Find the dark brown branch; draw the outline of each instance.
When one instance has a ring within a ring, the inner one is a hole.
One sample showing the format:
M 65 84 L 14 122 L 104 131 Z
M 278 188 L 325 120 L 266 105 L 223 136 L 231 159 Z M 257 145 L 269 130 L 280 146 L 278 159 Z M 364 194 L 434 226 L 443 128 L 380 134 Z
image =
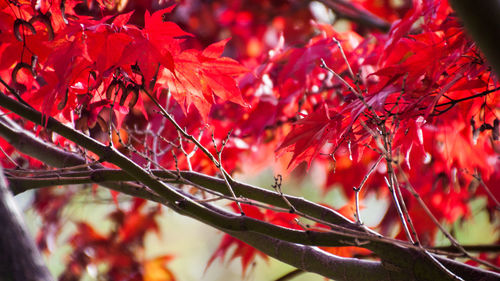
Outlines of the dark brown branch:
M 0 262 L 0 280 L 25 281 L 49 281 L 54 280 L 44 264 L 43 259 L 38 250 L 24 223 L 21 215 L 15 206 L 12 195 L 8 189 L 1 167 L 0 170 Z
M 497 87 L 497 88 L 482 92 L 474 95 L 459 99 L 451 99 L 451 101 L 443 103 L 438 104 L 434 107 L 438 107 L 451 105 L 453 106 L 459 103 L 460 102 L 476 98 L 485 96 L 491 93 L 493 93 L 500 90 L 500 87 Z
M 16 97 L 16 99 L 25 105 L 31 107 L 31 106 L 22 99 L 18 92 L 9 85 L 0 77 L 0 83 L 6 87 L 9 91 L 10 92 Z
M 64 151 L 38 139 L 31 133 L 26 131 L 6 116 L 0 116 L 0 135 L 20 151 L 38 159 L 54 167 L 65 167 L 85 164 L 85 159 L 73 153 Z M 124 171 L 104 169 L 101 164 L 92 166 L 93 171 L 77 171 L 62 173 L 54 172 L 53 176 L 60 179 L 49 179 L 43 180 L 34 178 L 12 179 L 11 188 L 16 195 L 28 189 L 54 185 L 74 183 L 101 183 L 105 185 L 115 181 L 130 181 L 135 180 Z M 346 218 L 333 210 L 297 197 L 287 196 L 285 198 L 300 211 L 306 214 L 337 225 L 364 231 Z M 237 197 L 244 197 L 279 207 L 290 208 L 278 193 L 269 191 L 265 189 L 234 181 L 232 187 Z M 222 179 L 184 170 L 181 175 L 184 180 L 203 186 L 230 197 L 225 183 Z M 165 179 L 179 180 L 173 183 L 183 183 L 178 179 L 176 171 L 169 171 L 153 170 L 155 176 Z M 83 177 L 77 181 L 76 180 L 60 178 L 61 176 L 70 177 Z M 128 192 L 122 191 L 129 194 L 136 188 L 128 188 Z M 140 197 L 147 195 L 143 191 Z M 137 191 L 135 196 L 142 192 Z
M 95 169 L 91 171 L 79 171 L 57 172 L 50 174 L 44 174 L 42 178 L 32 177 L 21 177 L 11 176 L 9 178 L 13 192 L 17 194 L 29 189 L 39 188 L 54 185 L 93 183 L 104 183 L 126 181 L 132 181 L 135 179 L 123 170 L 101 169 Z M 364 232 L 366 230 L 357 224 L 352 222 L 335 211 L 331 209 L 299 197 L 283 194 L 287 201 L 297 210 L 327 223 L 334 224 L 345 228 Z M 158 178 L 171 183 L 184 183 L 184 180 L 217 192 L 227 196 L 231 196 L 226 187 L 223 179 L 194 172 L 186 171 L 179 171 L 181 178 L 177 177 L 176 171 L 172 171 L 152 170 L 151 172 Z M 236 181 L 234 181 L 232 186 L 236 196 L 246 198 L 282 208 L 289 209 L 289 205 L 285 202 L 280 194 L 266 189 Z
M 434 109 L 435 113 L 432 114 L 435 115 L 439 115 L 444 113 L 448 111 L 458 104 L 458 103 L 476 98 L 482 97 L 500 90 L 500 86 L 496 88 L 491 90 L 486 91 L 473 95 L 459 99 L 452 99 L 448 97 L 447 98 L 451 101 L 442 103 L 435 105 Z M 443 107 L 446 106 L 443 110 L 438 108 Z M 418 108 L 422 110 L 427 108 Z
M 451 0 L 450 3 L 453 8 L 458 14 L 463 22 L 468 33 L 477 43 L 481 51 L 485 54 L 488 61 L 493 67 L 497 74 L 497 76 L 500 76 L 500 52 L 498 52 L 498 48 L 500 45 L 500 37 L 497 35 L 500 34 L 500 2 L 496 0 L 483 0 L 479 1 L 461 0 Z
M 193 197 L 183 193 L 157 180 L 155 176 L 150 174 L 114 149 L 104 145 L 62 124 L 50 117 L 43 119 L 40 113 L 0 93 L 0 104 L 4 107 L 29 120 L 38 124 L 46 124 L 47 128 L 97 154 L 103 161 L 107 161 L 116 165 L 125 171 L 135 179 L 153 190 L 157 194 L 166 200 L 165 203 L 176 211 L 224 231 L 270 255 L 304 270 L 315 272 L 337 280 L 386 280 L 390 279 L 405 280 L 450 280 L 449 276 L 436 267 L 434 263 L 430 262 L 418 248 L 402 242 L 398 245 L 393 240 L 352 230 L 345 232 L 333 231 L 323 232 L 291 230 L 243 216 L 239 216 L 205 203 L 196 202 Z M 371 262 L 354 259 L 344 259 L 329 255 L 314 248 L 305 245 L 333 246 L 360 245 L 374 251 L 382 258 L 383 262 Z M 495 280 L 500 277 L 494 273 L 481 270 L 448 260 L 440 257 L 436 257 L 445 265 L 449 266 L 452 271 L 466 279 L 484 278 L 484 280 Z
M 82 157 L 71 152 L 65 151 L 60 148 L 43 141 L 36 137 L 32 133 L 25 130 L 15 122 L 6 116 L 0 110 L 0 137 L 6 140 L 19 151 L 37 159 L 53 167 L 65 167 L 76 166 L 86 164 L 86 160 Z M 147 190 L 135 184 L 118 181 L 119 182 L 102 182 L 101 185 L 116 191 L 158 202 L 164 202 L 164 200 Z M 10 187 L 14 194 L 18 194 L 27 190 L 30 185 L 24 185 L 24 183 L 20 185 L 13 181 Z M 104 168 L 101 164 L 97 163 L 91 166 L 94 169 L 100 169 Z M 79 183 L 87 183 L 87 181 L 81 179 Z M 71 182 L 78 184 L 72 178 Z M 58 185 L 56 184 L 44 185 L 45 186 Z
M 344 0 L 318 0 L 326 6 L 332 9 L 339 17 L 348 19 L 355 22 L 365 26 L 375 28 L 385 32 L 390 29 L 390 23 L 382 19 L 363 8 L 354 6 L 352 3 Z
M 500 253 L 500 245 L 462 245 L 463 248 L 468 252 L 477 252 L 482 253 L 480 252 L 487 253 Z M 450 253 L 462 253 L 460 250 L 455 247 L 451 245 L 449 246 L 445 246 L 435 247 L 431 249 L 447 252 Z
M 276 281 L 287 281 L 292 279 L 301 274 L 306 273 L 302 270 L 300 269 L 296 269 L 289 272 L 275 280 Z

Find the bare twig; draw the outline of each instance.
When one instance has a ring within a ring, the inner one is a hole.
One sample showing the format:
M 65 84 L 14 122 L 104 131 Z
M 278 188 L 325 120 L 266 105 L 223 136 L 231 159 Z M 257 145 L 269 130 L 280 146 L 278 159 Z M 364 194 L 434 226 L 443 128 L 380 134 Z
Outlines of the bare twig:
M 333 37 L 332 40 L 336 43 L 343 58 L 345 63 L 346 63 L 349 73 L 355 85 L 358 92 L 361 93 L 361 88 L 360 90 L 359 84 L 360 80 L 354 74 L 350 65 L 349 61 L 348 61 L 340 41 Z
M 148 91 L 144 90 L 147 95 L 160 110 L 161 114 L 169 120 L 174 126 L 177 130 L 177 131 L 181 133 L 183 137 L 187 139 L 196 145 L 217 167 L 219 164 L 216 158 L 212 155 L 208 149 L 203 146 L 198 140 L 184 130 L 166 110 Z
M 414 243 L 408 227 L 408 223 L 412 224 L 410 218 L 407 224 L 407 220 L 405 217 L 409 218 L 408 214 L 404 212 L 406 208 L 401 206 L 400 200 L 398 200 L 396 184 L 392 175 L 393 171 L 392 166 L 392 147 L 387 130 L 385 126 L 385 120 L 382 120 L 378 114 L 375 111 L 372 106 L 367 103 L 360 90 L 355 89 L 337 73 L 326 65 L 325 61 L 321 58 L 321 67 L 327 70 L 340 80 L 351 92 L 353 92 L 362 103 L 372 114 L 372 116 L 376 121 L 378 128 L 378 132 L 376 132 L 370 128 L 366 124 L 361 118 L 359 121 L 364 128 L 371 134 L 377 146 L 381 151 L 386 160 L 387 171 L 389 178 L 385 178 L 388 187 L 392 196 L 392 198 L 397 210 L 406 235 L 410 242 Z
M 225 139 L 223 139 L 221 145 L 220 149 L 218 149 L 216 143 L 214 133 L 212 133 L 212 140 L 214 147 L 216 153 L 218 158 L 218 165 L 214 163 L 216 166 L 220 171 L 223 179 L 231 195 L 236 199 L 236 196 L 234 192 L 230 182 L 229 181 L 228 176 L 225 172 L 222 166 L 222 153 L 225 146 L 228 142 L 232 131 L 229 131 Z M 245 215 L 240 203 L 236 200 L 241 215 Z
M 295 269 L 276 279 L 274 280 L 277 281 L 286 281 L 291 280 L 297 276 L 301 274 L 305 273 L 305 271 L 300 269 Z
M 285 203 L 289 206 L 289 213 L 294 213 L 297 211 L 296 209 L 284 195 L 281 188 L 282 184 L 282 175 L 280 174 L 277 175 L 279 176 L 274 177 L 275 182 L 272 186 L 272 188 L 276 190 L 280 195 L 283 199 Z
M 490 189 L 483 180 L 478 170 L 476 172 L 473 176 L 480 184 L 485 190 L 489 197 L 492 199 L 496 206 L 495 205 L 495 210 L 500 211 L 500 203 L 493 193 L 492 193 Z
M 332 39 L 339 49 L 339 51 L 340 51 L 345 63 L 346 63 L 347 66 L 352 79 L 355 83 L 356 84 L 357 84 L 357 80 L 353 72 L 349 62 L 348 61 L 342 46 L 340 42 L 335 38 L 333 37 Z M 359 88 L 358 91 L 360 91 Z
M 144 90 L 147 95 L 160 110 L 161 114 L 168 119 L 182 136 L 195 144 L 212 162 L 221 172 L 222 176 L 231 192 L 234 194 L 230 183 L 234 181 L 229 174 L 225 170 L 220 163 L 222 150 L 228 140 L 223 141 L 223 145 L 218 156 L 218 160 L 212 155 L 208 149 L 201 144 L 197 139 L 190 134 L 185 131 L 166 110 L 148 91 Z M 242 215 L 245 215 L 240 205 L 238 204 Z M 227 138 L 229 138 L 229 133 Z
M 10 155 L 7 154 L 1 146 L 0 145 L 0 150 L 5 157 L 10 161 L 8 162 L 11 162 L 15 167 L 20 168 L 22 169 L 23 168 L 19 166 L 10 156 Z
M 378 165 L 382 159 L 383 158 L 381 154 L 378 159 L 376 161 L 372 166 L 370 169 L 365 175 L 363 179 L 358 187 L 359 190 L 360 188 L 360 191 L 370 176 Z
M 307 270 L 323 272 L 325 263 L 321 263 L 318 270 L 315 263 L 310 263 L 310 259 L 317 260 L 318 253 L 311 252 L 313 248 L 303 245 L 334 246 L 344 245 L 351 243 L 370 241 L 365 247 L 376 249 L 379 253 L 383 254 L 390 250 L 398 251 L 403 258 L 393 261 L 398 263 L 393 268 L 405 270 L 416 267 L 430 269 L 420 276 L 434 276 L 450 279 L 434 266 L 429 266 L 429 262 L 413 258 L 410 249 L 416 248 L 403 242 L 394 242 L 390 239 L 357 231 L 357 227 L 349 223 L 345 224 L 353 228 L 344 231 L 334 230 L 327 232 L 308 232 L 284 228 L 244 216 L 236 216 L 213 205 L 196 202 L 193 197 L 159 181 L 149 173 L 115 149 L 102 144 L 49 117 L 46 121 L 47 128 L 97 154 L 100 158 L 118 166 L 133 180 L 139 181 L 153 190 L 164 199 L 164 202 L 180 213 L 190 216 L 203 222 L 225 231 L 239 239 L 268 253 Z M 4 95 L 0 95 L 0 104 L 30 121 L 40 124 L 42 121 L 41 114 Z M 393 270 L 389 274 L 385 266 L 379 267 L 380 262 L 371 262 L 370 273 L 374 274 L 375 266 L 385 274 L 379 276 L 379 280 L 387 279 L 394 274 L 399 277 L 404 277 Z M 337 259 L 333 256 L 329 256 L 328 262 L 340 263 L 345 262 L 354 265 L 357 272 L 366 264 L 358 260 L 354 261 L 349 259 Z M 302 263 L 290 260 L 290 256 L 301 252 Z M 283 252 L 276 249 L 281 246 L 286 249 L 288 255 L 279 255 Z M 327 277 L 338 278 L 337 274 L 328 272 Z M 411 266 L 404 258 L 410 258 Z M 303 202 L 297 199 L 292 199 L 296 202 Z M 324 214 L 316 214 L 321 218 Z M 273 242 L 277 246 L 272 248 Z
M 355 193 L 355 215 L 354 215 L 356 219 L 356 223 L 360 225 L 363 225 L 363 223 L 361 219 L 360 213 L 359 202 L 359 193 L 361 190 L 361 188 L 352 187 Z
M 23 104 L 29 107 L 32 107 L 25 101 L 24 101 L 17 91 L 10 86 L 0 77 L 0 83 L 13 95 L 14 95 L 17 100 Z
M 153 137 L 152 149 L 154 153 L 153 154 L 153 158 L 155 162 L 158 162 L 159 150 L 159 142 L 160 138 L 156 137 Z M 166 122 L 167 120 L 166 119 L 162 119 L 159 127 L 157 131 L 158 132 L 158 136 L 163 131 L 167 122 Z
M 450 106 L 452 107 L 461 102 L 479 97 L 482 97 L 492 93 L 496 92 L 500 90 L 500 87 L 499 87 L 486 91 L 470 96 L 458 99 L 454 99 L 448 102 L 437 104 L 436 103 L 435 108 L 445 106 Z
M 402 210 L 408 222 L 408 224 L 410 228 L 416 243 L 419 245 L 421 245 L 417 232 L 415 228 L 412 220 L 405 203 L 401 191 L 397 178 L 397 177 L 394 172 L 393 172 L 391 176 L 393 177 L 393 181 L 395 184 L 395 190 L 397 191 L 397 195 L 401 204 Z
M 356 214 L 355 216 L 358 224 L 363 224 L 363 223 L 360 216 L 359 203 L 359 193 L 369 177 L 378 165 L 382 159 L 382 155 L 380 155 L 378 159 L 372 166 L 368 172 L 366 173 L 359 186 L 357 187 L 352 187 L 355 192 L 355 198 Z
M 192 156 L 192 154 L 188 154 L 184 148 L 181 134 L 178 130 L 179 147 L 180 151 L 185 155 L 187 164 L 188 166 L 189 171 L 193 171 L 192 166 L 190 159 Z M 195 147 L 196 149 L 196 146 Z
M 381 127 L 384 122 L 381 119 L 381 118 L 375 111 L 371 105 L 367 103 L 367 102 L 361 91 L 362 90 L 357 90 L 353 87 L 344 79 L 332 69 L 326 65 L 325 61 L 322 59 L 320 59 L 320 67 L 324 69 L 325 69 L 331 73 L 345 85 L 360 101 L 371 113 L 376 121 L 377 124 L 380 124 Z M 355 116 L 356 120 L 359 116 Z
M 391 197 L 396 207 L 401 222 L 403 226 L 403 228 L 408 239 L 411 243 L 414 243 L 413 239 L 409 231 L 407 223 L 404 215 L 401 209 L 401 207 L 399 203 L 398 197 L 397 197 L 393 187 L 392 176 L 390 180 L 386 177 L 384 177 L 385 180 L 391 194 Z
M 145 153 L 139 151 L 129 142 L 130 143 L 125 143 L 121 137 L 120 134 L 117 134 L 119 143 L 125 148 L 131 152 L 141 157 L 147 161 L 147 171 L 151 171 L 150 165 L 152 164 L 158 168 L 165 171 L 169 171 L 160 164 L 158 163 L 153 159 Z M 146 148 L 147 148 L 146 142 L 142 145 Z M 129 135 L 129 139 L 134 137 Z M 114 129 L 114 124 L 113 127 Z
M 322 59 L 320 59 L 320 67 L 325 69 L 331 73 L 340 81 L 351 91 L 355 94 L 358 98 L 363 96 L 362 95 L 361 92 L 357 90 L 352 86 L 343 78 L 332 69 L 326 65 L 325 61 Z M 365 106 L 369 107 L 368 105 Z M 364 100 L 364 99 L 365 98 L 361 99 Z
M 440 230 L 451 243 L 455 247 L 461 251 L 464 255 L 466 257 L 481 264 L 489 267 L 498 271 L 500 271 L 500 267 L 497 266 L 491 263 L 477 258 L 469 254 L 455 238 L 445 229 L 427 206 L 423 200 L 413 187 L 408 178 L 406 174 L 398 163 L 398 169 L 402 177 L 406 184 L 405 186 L 410 192 L 417 201 L 424 211 L 433 222 Z

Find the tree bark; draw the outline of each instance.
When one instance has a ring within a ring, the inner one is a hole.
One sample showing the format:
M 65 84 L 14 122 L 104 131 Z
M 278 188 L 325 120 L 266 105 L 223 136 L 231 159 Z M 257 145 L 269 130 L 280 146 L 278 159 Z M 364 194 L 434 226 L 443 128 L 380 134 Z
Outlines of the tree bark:
M 343 231 L 322 232 L 293 230 L 279 227 L 267 223 L 231 213 L 210 204 L 197 202 L 192 196 L 160 181 L 117 151 L 98 142 L 72 129 L 49 117 L 45 125 L 49 129 L 98 154 L 101 158 L 118 166 L 135 180 L 139 181 L 153 190 L 158 201 L 173 209 L 182 215 L 186 215 L 219 229 L 253 246 L 267 254 L 303 270 L 318 273 L 324 276 L 338 280 L 451 280 L 459 276 L 466 280 L 500 280 L 500 275 L 452 261 L 443 257 L 433 255 L 434 262 L 420 250 L 409 244 L 362 232 L 355 228 L 343 227 Z M 341 258 L 317 250 L 314 246 L 349 246 L 361 241 L 362 247 L 372 250 L 381 258 L 382 262 L 376 262 Z M 43 121 L 41 113 L 25 106 L 0 93 L 0 105 L 31 121 L 39 124 Z M 8 130 L 4 127 L 0 132 L 0 136 L 13 140 L 21 134 L 15 130 Z M 36 157 L 44 157 L 49 153 L 42 153 L 35 149 L 24 147 L 24 151 Z M 26 146 L 40 147 L 36 141 L 20 141 Z M 436 259 L 449 270 L 457 275 L 452 275 L 442 270 Z M 319 217 L 325 218 L 323 212 L 318 212 Z M 33 155 L 33 151 L 38 151 L 37 156 Z M 11 124 L 8 122 L 0 122 L 0 124 Z M 70 159 L 65 156 L 59 159 Z M 312 203 L 303 202 L 307 206 Z M 30 138 L 28 134 L 23 136 Z M 10 142 L 15 145 L 16 141 Z
M 0 167 L 0 281 L 49 281 L 54 280 L 44 263 L 43 259 L 38 250 L 23 221 L 21 214 L 17 209 L 3 174 L 3 171 Z

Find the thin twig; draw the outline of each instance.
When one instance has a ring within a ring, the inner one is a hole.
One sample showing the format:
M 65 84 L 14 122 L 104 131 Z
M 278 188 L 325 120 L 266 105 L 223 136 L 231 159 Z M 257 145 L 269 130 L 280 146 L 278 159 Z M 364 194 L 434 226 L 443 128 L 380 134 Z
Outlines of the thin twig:
M 419 245 L 421 245 L 417 232 L 414 226 L 413 222 L 406 206 L 406 204 L 402 195 L 400 187 L 396 176 L 394 172 L 392 173 L 393 181 L 395 184 L 395 190 L 396 188 L 398 198 L 402 208 L 402 210 L 407 220 L 407 221 L 416 243 Z
M 391 197 L 396 207 L 401 222 L 403 226 L 403 228 L 408 239 L 411 243 L 414 243 L 413 239 L 409 231 L 407 223 L 404 215 L 402 211 L 400 206 L 399 201 L 393 188 L 392 177 L 389 178 L 391 178 L 390 182 L 385 176 L 384 178 L 385 180 L 390 192 L 392 196 Z
M 163 116 L 167 118 L 182 135 L 182 136 L 195 144 L 212 162 L 216 167 L 220 169 L 222 176 L 231 192 L 234 194 L 234 192 L 231 187 L 231 183 L 229 183 L 234 181 L 229 174 L 225 170 L 222 166 L 220 162 L 222 157 L 219 154 L 219 161 L 214 157 L 207 148 L 202 145 L 197 139 L 190 134 L 185 131 L 166 110 L 149 92 L 144 89 L 144 91 L 147 95 L 160 110 Z M 242 216 L 244 213 L 240 205 L 238 205 L 240 209 Z
M 7 90 L 13 95 L 14 95 L 17 100 L 23 104 L 31 108 L 33 107 L 30 105 L 25 101 L 22 98 L 17 91 L 10 86 L 0 77 L 0 83 L 4 85 Z
M 218 196 L 216 197 L 204 199 L 201 199 L 195 200 L 196 202 L 203 203 L 209 203 L 222 200 L 227 198 L 225 198 L 220 196 Z
M 10 155 L 7 154 L 1 146 L 0 145 L 0 150 L 2 153 L 9 161 L 10 162 L 14 165 L 15 165 L 16 168 L 22 169 L 23 168 L 19 166 L 10 156 Z
M 82 169 L 91 167 L 99 162 L 97 161 L 92 161 L 92 162 L 84 164 L 71 166 L 58 168 L 58 170 L 64 171 L 68 171 Z
M 300 269 L 296 269 L 274 280 L 277 281 L 287 281 L 292 279 L 301 274 L 306 273 L 304 270 Z
M 356 219 L 356 223 L 360 225 L 363 225 L 363 223 L 361 219 L 360 213 L 359 202 L 359 192 L 362 190 L 359 188 L 353 187 L 353 189 L 355 193 L 355 215 L 354 215 Z
M 194 143 L 217 167 L 219 164 L 216 158 L 212 155 L 208 149 L 203 146 L 198 140 L 184 130 L 175 120 L 166 110 L 148 91 L 144 90 L 146 94 L 160 110 L 161 114 L 169 120 L 174 126 L 183 136 L 185 138 Z
M 485 190 L 488 195 L 494 202 L 496 206 L 495 205 L 495 210 L 500 211 L 500 203 L 490 189 L 483 180 L 478 170 L 476 172 L 473 176 L 480 184 Z
M 375 111 L 372 106 L 367 103 L 365 98 L 362 94 L 361 91 L 359 91 L 355 89 L 344 79 L 332 69 L 326 65 L 325 61 L 321 58 L 320 61 L 320 67 L 324 69 L 325 69 L 331 73 L 345 85 L 350 91 L 356 95 L 356 96 L 366 108 L 370 111 L 377 122 L 377 124 L 381 124 L 383 123 L 380 117 Z
M 359 92 L 355 89 L 349 83 L 333 70 L 326 65 L 325 61 L 321 58 L 320 61 L 320 67 L 325 69 L 331 73 L 338 79 L 351 91 L 359 97 L 362 96 L 361 92 Z
M 386 160 L 387 172 L 390 178 L 385 178 L 388 187 L 392 196 L 392 198 L 397 210 L 406 235 L 409 241 L 414 244 L 413 239 L 407 224 L 411 223 L 411 219 L 408 219 L 408 223 L 405 217 L 409 218 L 409 214 L 403 212 L 407 208 L 402 208 L 396 193 L 394 178 L 390 175 L 393 173 L 392 164 L 392 147 L 387 130 L 385 126 L 385 120 L 382 120 L 378 114 L 375 111 L 372 106 L 367 103 L 360 90 L 355 90 L 351 85 L 332 69 L 328 67 L 323 59 L 320 59 L 321 63 L 320 66 L 330 72 L 342 82 L 350 91 L 354 93 L 364 106 L 371 112 L 372 116 L 376 121 L 379 132 L 374 132 L 362 119 L 358 119 L 362 126 L 371 134 Z M 382 144 L 380 136 L 382 136 L 383 143 Z
M 499 87 L 479 93 L 474 95 L 463 98 L 457 99 L 452 100 L 448 102 L 437 104 L 436 103 L 435 108 L 445 106 L 450 106 L 452 107 L 460 102 L 472 99 L 479 97 L 482 97 L 500 90 L 500 87 Z
M 358 92 L 361 93 L 361 90 L 358 84 L 360 82 L 354 74 L 350 65 L 349 61 L 348 61 L 342 46 L 340 42 L 334 36 L 332 39 L 339 49 L 342 56 L 346 64 L 350 75 L 355 85 Z
M 341 45 L 340 41 L 338 41 L 334 36 L 332 39 L 336 44 L 338 47 L 345 62 L 348 68 L 349 72 L 349 73 L 351 76 L 356 85 L 356 78 L 353 72 L 349 62 L 348 61 L 342 46 Z M 359 89 L 358 90 L 359 92 Z
M 367 173 L 364 177 L 358 188 L 359 189 L 361 190 L 364 185 L 368 179 L 370 175 L 371 175 L 382 159 L 383 157 L 384 156 L 380 155 L 376 162 L 375 162 Z
M 185 155 L 187 164 L 188 166 L 189 171 L 193 171 L 190 159 L 191 158 L 184 148 L 181 134 L 178 130 L 177 133 L 178 131 L 179 147 L 180 151 Z
M 236 196 L 230 182 L 229 181 L 225 172 L 224 171 L 222 164 L 222 153 L 225 146 L 228 142 L 232 131 L 233 130 L 229 131 L 225 139 L 222 140 L 220 149 L 217 149 L 216 141 L 215 140 L 214 133 L 212 133 L 212 140 L 214 147 L 216 153 L 218 158 L 218 165 L 214 163 L 216 166 L 220 171 L 222 175 L 222 177 L 231 195 L 236 199 Z M 241 215 L 245 215 L 240 203 L 238 201 L 237 204 Z
M 491 263 L 477 258 L 468 253 L 456 239 L 442 226 L 436 218 L 420 196 L 413 187 L 408 178 L 406 174 L 398 163 L 398 169 L 402 177 L 406 184 L 405 186 L 410 193 L 412 194 L 424 211 L 433 222 L 440 230 L 451 243 L 464 254 L 464 256 L 483 265 L 487 266 L 500 272 L 500 267 L 497 266 Z
M 285 203 L 289 206 L 289 213 L 296 213 L 297 210 L 296 209 L 284 195 L 281 188 L 282 184 L 282 175 L 280 174 L 277 175 L 279 176 L 274 177 L 275 182 L 272 186 L 272 188 L 276 190 L 283 199 Z
M 139 151 L 131 144 L 129 139 L 129 143 L 125 143 L 121 137 L 120 134 L 117 134 L 119 143 L 125 148 L 131 152 L 141 157 L 147 161 L 148 166 L 147 170 L 151 172 L 149 165 L 152 164 L 158 168 L 164 171 L 169 171 L 166 169 L 160 164 L 155 161 L 150 157 L 144 153 Z M 146 143 L 142 144 L 145 148 L 147 147 Z M 129 136 L 131 140 L 134 137 L 130 135 Z
M 360 216 L 359 203 L 359 193 L 369 177 L 378 165 L 382 159 L 382 155 L 380 155 L 378 159 L 372 166 L 368 172 L 365 175 L 363 179 L 358 187 L 352 187 L 355 192 L 355 199 L 356 213 L 355 217 L 358 224 L 362 225 L 363 223 Z
M 386 131 L 385 125 L 381 125 L 381 134 L 384 140 L 385 156 L 386 161 L 387 173 L 389 177 L 389 189 L 391 193 L 394 203 L 396 204 L 397 210 L 400 216 L 406 234 L 410 242 L 415 243 L 414 238 L 415 238 L 418 243 L 418 237 L 412 237 L 410 233 L 410 227 L 413 231 L 414 235 L 416 235 L 414 228 L 405 204 L 400 191 L 398 188 L 399 184 L 392 165 L 393 161 L 392 148 L 392 142 L 390 137 Z
M 158 159 L 159 146 L 158 141 L 161 139 L 157 137 L 155 137 L 154 136 L 152 145 L 153 147 L 153 158 L 155 162 L 159 162 Z M 166 119 L 162 119 L 159 127 L 157 131 L 158 132 L 158 136 L 164 129 L 166 124 Z
M 302 222 L 297 218 L 294 219 L 294 220 L 297 225 L 301 227 L 304 231 L 308 231 L 310 230 L 310 226 L 305 224 Z

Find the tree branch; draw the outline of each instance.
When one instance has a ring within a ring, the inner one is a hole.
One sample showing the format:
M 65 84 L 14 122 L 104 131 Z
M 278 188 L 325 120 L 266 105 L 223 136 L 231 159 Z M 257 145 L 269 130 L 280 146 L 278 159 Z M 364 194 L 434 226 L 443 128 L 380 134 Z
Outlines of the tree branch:
M 481 51 L 485 54 L 488 61 L 494 69 L 498 77 L 500 77 L 500 54 L 498 51 L 498 46 L 500 46 L 500 37 L 497 35 L 500 34 L 500 2 L 496 0 L 471 1 L 467 0 L 449 0 L 450 4 L 460 17 L 467 31 L 478 45 Z
M 375 28 L 385 32 L 390 29 L 390 23 L 382 19 L 363 8 L 354 6 L 352 3 L 344 0 L 318 0 L 326 6 L 332 9 L 339 17 L 348 19 L 365 26 Z
M 82 157 L 74 153 L 66 151 L 49 143 L 43 141 L 38 138 L 32 133 L 24 129 L 0 111 L 0 136 L 6 140 L 19 151 L 37 159 L 53 167 L 66 167 L 87 164 L 87 161 Z M 101 182 L 100 184 L 110 189 L 130 195 L 161 203 L 165 201 L 160 197 L 136 184 L 122 182 L 109 181 L 111 182 Z M 15 195 L 28 190 L 27 182 L 17 182 L 8 176 L 10 183 L 10 188 Z M 99 162 L 90 167 L 94 169 L 103 169 L 104 167 Z M 79 182 L 72 179 L 66 183 L 92 183 L 82 179 Z M 48 185 L 43 185 L 38 187 L 57 185 L 54 181 L 54 184 Z
M 16 207 L 11 194 L 8 188 L 1 167 L 0 170 L 0 258 L 0 280 L 27 281 L 49 281 L 54 280 L 44 264 L 43 259 L 38 250 L 33 240 L 25 226 L 21 215 Z
M 134 178 L 122 170 L 115 170 L 106 168 L 87 171 L 73 171 L 46 173 L 42 176 L 38 177 L 20 177 L 14 176 L 8 178 L 11 182 L 11 188 L 16 195 L 27 190 L 56 185 L 96 183 L 100 183 L 126 181 L 134 181 Z M 298 197 L 283 194 L 288 201 L 299 211 L 316 218 L 324 222 L 356 230 L 363 231 L 365 230 L 352 222 L 335 211 L 326 207 Z M 184 180 L 222 194 L 230 196 L 223 179 L 190 171 L 179 171 L 181 179 L 177 177 L 176 171 L 151 170 L 152 174 L 167 182 L 180 184 L 185 183 Z M 237 197 L 250 199 L 278 207 L 288 209 L 288 205 L 283 201 L 283 197 L 275 192 L 259 187 L 235 181 L 232 186 Z
M 75 130 L 64 125 L 52 118 L 42 119 L 42 114 L 0 93 L 0 104 L 6 108 L 27 119 L 38 124 L 46 124 L 47 129 L 51 130 L 93 152 L 99 156 L 102 161 L 107 161 L 116 165 L 122 169 L 135 180 L 150 188 L 159 196 L 164 199 L 165 204 L 182 214 L 186 215 L 226 232 L 264 252 L 279 259 L 305 270 L 319 273 L 325 276 L 339 280 L 366 280 L 371 276 L 379 277 L 379 273 L 386 277 L 397 275 L 398 280 L 412 279 L 423 280 L 448 280 L 449 276 L 442 271 L 427 259 L 422 257 L 423 253 L 417 248 L 401 241 L 399 246 L 393 240 L 353 230 L 342 232 L 335 230 L 326 232 L 304 231 L 288 229 L 244 216 L 235 215 L 212 205 L 198 202 L 192 197 L 158 180 L 156 176 L 146 171 L 113 148 L 104 145 Z M 305 245 L 335 246 L 356 245 L 365 241 L 370 241 L 362 246 L 375 252 L 382 258 L 383 262 L 374 262 L 362 263 L 356 259 L 343 259 L 335 257 Z M 437 256 L 443 264 L 452 264 L 456 274 L 464 273 L 466 278 L 472 274 L 492 280 L 498 279 L 500 276 L 490 272 L 478 270 L 471 271 L 465 266 Z M 356 272 L 366 272 L 362 279 L 358 276 Z M 361 268 L 370 268 L 369 273 Z M 335 263 L 342 264 L 336 268 Z M 281 201 L 282 197 L 278 195 Z

